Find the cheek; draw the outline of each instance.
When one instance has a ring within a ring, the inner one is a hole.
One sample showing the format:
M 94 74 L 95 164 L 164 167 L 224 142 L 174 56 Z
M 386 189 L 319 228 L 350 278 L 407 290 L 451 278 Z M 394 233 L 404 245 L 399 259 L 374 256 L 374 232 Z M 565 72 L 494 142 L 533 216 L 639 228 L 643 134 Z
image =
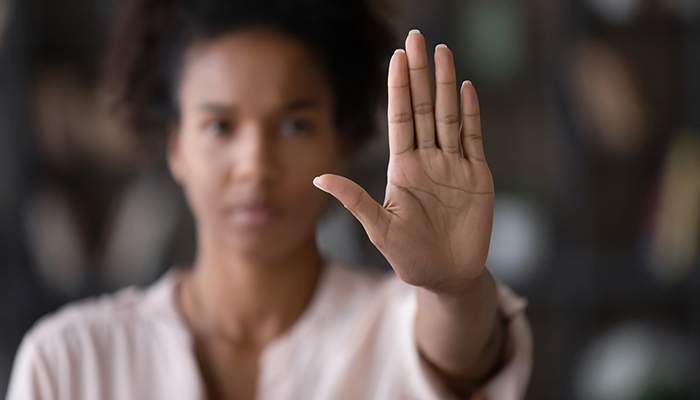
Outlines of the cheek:
M 198 143 L 183 141 L 183 147 L 184 151 L 181 154 L 181 160 L 184 172 L 180 183 L 181 183 L 191 210 L 200 219 L 205 220 L 205 213 L 214 211 L 213 203 L 221 196 L 224 188 L 222 184 L 226 171 L 226 167 L 220 157 L 201 148 Z
M 327 144 L 314 146 L 307 146 L 303 149 L 297 149 L 284 152 L 282 166 L 284 178 L 279 181 L 283 189 L 280 195 L 288 201 L 294 202 L 295 211 L 299 214 L 318 216 L 328 195 L 317 188 L 313 185 L 313 179 L 318 176 L 327 173 L 342 174 L 342 164 L 336 154 L 333 142 Z

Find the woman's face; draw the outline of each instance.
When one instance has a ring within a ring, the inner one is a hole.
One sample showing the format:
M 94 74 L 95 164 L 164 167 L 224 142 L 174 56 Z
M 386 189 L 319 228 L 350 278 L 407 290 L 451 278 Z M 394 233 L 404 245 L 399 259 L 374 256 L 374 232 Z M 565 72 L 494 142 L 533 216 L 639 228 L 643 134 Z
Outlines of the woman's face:
M 334 128 L 332 91 L 320 67 L 301 42 L 278 33 L 265 30 L 244 30 L 192 45 L 186 54 L 179 92 L 180 121 L 169 142 L 169 163 L 174 176 L 184 188 L 190 206 L 196 219 L 200 245 L 221 245 L 246 257 L 269 260 L 288 254 L 313 238 L 315 223 L 322 209 L 324 194 L 312 185 L 313 178 L 323 173 L 340 172 L 344 159 L 339 136 Z

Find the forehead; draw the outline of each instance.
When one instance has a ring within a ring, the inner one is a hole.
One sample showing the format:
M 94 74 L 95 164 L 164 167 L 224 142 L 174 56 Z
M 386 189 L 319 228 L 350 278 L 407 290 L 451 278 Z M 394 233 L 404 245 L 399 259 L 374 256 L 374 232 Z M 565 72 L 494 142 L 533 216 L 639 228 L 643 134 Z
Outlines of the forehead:
M 330 89 L 319 64 L 311 52 L 302 42 L 277 32 L 260 29 L 249 29 L 220 36 L 213 39 L 197 42 L 191 45 L 186 54 L 179 93 L 180 100 L 183 105 L 200 101 L 243 104 L 253 107 L 267 107 L 293 100 L 312 98 L 321 101 L 330 101 Z

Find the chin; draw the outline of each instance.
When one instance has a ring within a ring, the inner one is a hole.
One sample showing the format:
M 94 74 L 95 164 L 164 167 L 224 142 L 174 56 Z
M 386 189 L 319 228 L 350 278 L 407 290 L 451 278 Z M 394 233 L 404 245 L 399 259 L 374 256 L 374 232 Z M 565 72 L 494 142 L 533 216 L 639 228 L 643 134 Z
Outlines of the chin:
M 238 230 L 234 233 L 227 235 L 225 246 L 234 254 L 256 263 L 272 263 L 278 260 L 289 257 L 298 252 L 305 245 L 307 237 L 315 238 L 312 230 L 308 235 L 303 233 L 298 229 L 279 229 L 283 227 L 278 226 L 265 229 L 250 229 Z

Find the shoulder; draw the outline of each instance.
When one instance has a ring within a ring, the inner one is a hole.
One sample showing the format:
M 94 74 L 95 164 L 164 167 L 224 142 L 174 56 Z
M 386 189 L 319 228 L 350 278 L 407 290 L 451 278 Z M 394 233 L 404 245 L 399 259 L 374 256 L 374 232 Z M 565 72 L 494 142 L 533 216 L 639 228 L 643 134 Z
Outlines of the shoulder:
M 39 320 L 25 336 L 15 359 L 11 376 L 8 399 L 68 398 L 73 399 L 160 398 L 178 398 L 174 392 L 198 393 L 198 386 L 192 377 L 196 375 L 196 367 L 189 352 L 191 336 L 175 307 L 174 292 L 178 278 L 173 270 L 158 282 L 145 289 L 130 287 L 115 293 L 71 303 Z M 175 386 L 169 381 L 162 381 L 157 377 L 165 375 L 178 382 Z
M 78 350 L 87 346 L 107 342 L 119 341 L 119 336 L 132 336 L 151 329 L 154 325 L 165 323 L 176 323 L 174 305 L 171 300 L 176 281 L 174 273 L 170 272 L 154 285 L 146 288 L 129 287 L 112 294 L 81 300 L 67 304 L 55 312 L 42 317 L 25 336 L 23 345 L 45 350 L 58 351 L 63 347 L 69 347 L 73 350 Z
M 130 287 L 113 294 L 103 295 L 99 297 L 80 300 L 67 304 L 55 312 L 41 318 L 26 335 L 27 339 L 34 341 L 45 341 L 73 330 L 95 328 L 106 325 L 117 325 L 131 322 L 138 313 L 143 300 L 144 295 L 141 289 Z

